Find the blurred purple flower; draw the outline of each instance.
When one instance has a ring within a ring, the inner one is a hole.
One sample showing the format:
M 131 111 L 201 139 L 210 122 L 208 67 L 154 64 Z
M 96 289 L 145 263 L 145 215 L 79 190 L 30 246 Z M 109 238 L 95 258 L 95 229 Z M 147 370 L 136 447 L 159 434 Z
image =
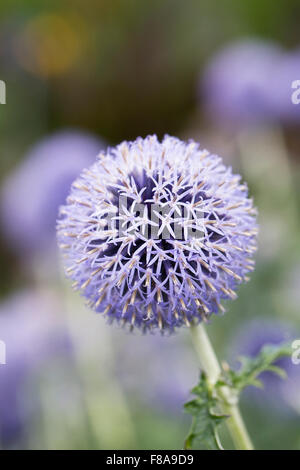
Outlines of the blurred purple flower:
M 240 176 L 232 174 L 232 170 L 224 165 L 221 158 L 202 149 L 195 141 L 184 142 L 174 137 L 166 136 L 160 143 L 155 135 L 144 138 L 139 138 L 132 142 L 124 142 L 103 155 L 73 183 L 66 205 L 61 207 L 58 225 L 58 242 L 64 257 L 66 274 L 75 281 L 73 286 L 82 291 L 92 308 L 107 315 L 110 320 L 116 320 L 147 331 L 158 328 L 163 331 L 171 331 L 194 320 L 199 321 L 225 309 L 220 303 L 222 299 L 235 299 L 237 286 L 248 279 L 247 274 L 254 269 L 253 255 L 256 250 L 256 211 Z M 118 223 L 110 224 L 111 219 Z
M 47 361 L 70 351 L 70 342 L 60 316 L 56 314 L 61 311 L 57 297 L 50 291 L 39 291 L 27 290 L 16 294 L 4 301 L 0 306 L 0 340 L 6 344 L 6 364 L 0 365 L 0 441 L 3 447 L 14 447 L 21 444 L 29 430 L 27 426 L 30 420 L 34 417 L 39 405 L 38 395 L 34 387 L 29 390 L 30 379 Z
M 266 319 L 257 319 L 244 325 L 231 345 L 230 352 L 230 357 L 235 358 L 242 355 L 253 357 L 257 355 L 263 346 L 268 344 L 273 345 L 277 345 L 284 342 L 292 343 L 293 339 L 300 339 L 300 331 L 295 332 L 291 325 L 277 321 Z M 298 406 L 300 406 L 299 394 L 300 378 L 300 366 L 294 365 L 290 357 L 282 357 L 275 364 L 284 369 L 287 375 L 287 379 L 283 379 L 272 372 L 267 371 L 262 373 L 259 378 L 264 385 L 264 389 L 259 389 L 251 387 L 251 397 L 256 397 L 263 407 L 267 403 L 278 410 L 282 409 L 283 402 L 296 408 L 296 401 L 298 396 Z
M 2 229 L 8 242 L 13 249 L 23 256 L 41 251 L 48 252 L 55 241 L 55 223 L 59 205 L 63 203 L 69 191 L 70 184 L 78 176 L 82 169 L 92 163 L 103 146 L 102 142 L 94 136 L 88 134 L 69 130 L 57 133 L 44 139 L 32 148 L 23 161 L 6 179 L 2 188 L 0 213 Z
M 300 103 L 295 105 L 292 101 L 292 95 L 296 90 L 292 88 L 292 83 L 297 80 L 300 80 L 300 48 L 299 50 L 284 54 L 278 64 L 273 77 L 270 82 L 270 86 L 272 93 L 272 99 L 273 112 L 274 114 L 280 122 L 288 124 L 296 123 L 300 121 Z
M 283 55 L 281 50 L 274 44 L 258 40 L 246 40 L 231 44 L 216 54 L 207 67 L 200 83 L 200 92 L 209 113 L 217 121 L 224 126 L 231 125 L 235 126 L 252 125 L 274 120 L 274 102 L 275 98 L 272 83 Z

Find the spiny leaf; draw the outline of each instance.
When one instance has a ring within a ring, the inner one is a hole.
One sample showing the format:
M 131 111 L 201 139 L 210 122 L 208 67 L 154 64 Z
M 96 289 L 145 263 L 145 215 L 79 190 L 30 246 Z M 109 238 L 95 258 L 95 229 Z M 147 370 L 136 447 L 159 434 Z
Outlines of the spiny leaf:
M 218 382 L 217 386 L 221 386 L 225 384 L 235 389 L 240 392 L 246 387 L 250 385 L 258 387 L 262 387 L 263 386 L 261 382 L 258 378 L 261 373 L 267 371 L 271 371 L 284 378 L 286 377 L 286 372 L 275 364 L 278 359 L 282 357 L 291 355 L 291 349 L 289 345 L 285 344 L 279 345 L 267 345 L 262 348 L 256 357 L 252 358 L 244 356 L 240 358 L 241 365 L 238 371 L 234 371 L 230 369 L 224 373 L 224 377 Z
M 196 398 L 185 404 L 185 411 L 192 415 L 193 419 L 190 431 L 185 441 L 185 449 L 189 449 L 198 448 L 214 450 L 218 449 L 222 449 L 217 433 L 217 428 L 227 416 L 217 413 L 218 405 L 218 399 L 214 394 L 214 390 L 210 385 L 204 372 L 202 372 L 199 383 L 192 391 Z
M 240 358 L 241 365 L 238 371 L 233 371 L 227 366 L 216 383 L 213 387 L 208 381 L 206 374 L 202 372 L 198 385 L 193 388 L 192 392 L 197 398 L 185 404 L 185 410 L 193 416 L 191 428 L 185 442 L 185 449 L 190 449 L 194 448 L 203 449 L 222 449 L 221 445 L 218 438 L 217 428 L 228 416 L 218 413 L 224 404 L 224 396 L 222 399 L 222 387 L 226 387 L 233 397 L 238 401 L 239 396 L 243 389 L 250 385 L 258 387 L 264 387 L 258 376 L 265 371 L 272 371 L 285 379 L 285 371 L 276 365 L 276 361 L 281 357 L 291 355 L 291 347 L 285 343 L 280 345 L 268 345 L 263 347 L 255 358 L 245 357 Z

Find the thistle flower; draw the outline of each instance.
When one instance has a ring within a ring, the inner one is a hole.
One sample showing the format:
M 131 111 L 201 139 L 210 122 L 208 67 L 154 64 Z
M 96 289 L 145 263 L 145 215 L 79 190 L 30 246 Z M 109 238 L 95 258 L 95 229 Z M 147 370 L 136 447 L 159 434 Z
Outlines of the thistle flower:
M 200 82 L 200 91 L 210 115 L 224 126 L 229 124 L 235 126 L 254 124 L 274 120 L 274 102 L 276 102 L 276 95 L 274 95 L 273 82 L 276 77 L 281 64 L 281 60 L 283 55 L 279 47 L 271 43 L 257 40 L 246 40 L 231 44 L 219 52 L 208 65 Z
M 1 204 L 0 209 L 1 225 L 5 238 L 14 251 L 23 256 L 39 252 L 49 252 L 49 247 L 55 243 L 55 222 L 59 205 L 65 201 L 72 181 L 79 175 L 83 168 L 91 164 L 95 154 L 99 152 L 104 144 L 95 137 L 85 133 L 68 130 L 54 134 L 44 139 L 34 146 L 25 157 L 24 161 L 6 178 L 1 193 Z
M 277 67 L 273 78 L 270 82 L 270 88 L 272 92 L 272 97 L 273 113 L 279 121 L 285 124 L 297 124 L 300 120 L 300 105 L 292 102 L 292 94 L 297 90 L 292 88 L 292 82 L 299 80 L 300 74 L 300 49 L 297 50 L 285 53 L 277 65 Z
M 65 258 L 66 274 L 74 280 L 73 286 L 81 291 L 88 300 L 88 305 L 98 312 L 102 312 L 111 320 L 115 319 L 139 327 L 144 331 L 158 327 L 162 330 L 172 331 L 176 327 L 195 321 L 206 320 L 211 314 L 223 310 L 221 299 L 236 298 L 235 290 L 238 284 L 247 279 L 247 273 L 253 270 L 252 256 L 256 248 L 256 236 L 257 230 L 252 202 L 247 196 L 247 188 L 239 176 L 233 175 L 231 169 L 225 167 L 219 157 L 199 148 L 198 144 L 192 141 L 186 143 L 167 135 L 160 144 L 155 135 L 129 143 L 125 142 L 103 154 L 99 155 L 97 161 L 74 182 L 66 205 L 61 207 L 58 225 L 58 241 Z

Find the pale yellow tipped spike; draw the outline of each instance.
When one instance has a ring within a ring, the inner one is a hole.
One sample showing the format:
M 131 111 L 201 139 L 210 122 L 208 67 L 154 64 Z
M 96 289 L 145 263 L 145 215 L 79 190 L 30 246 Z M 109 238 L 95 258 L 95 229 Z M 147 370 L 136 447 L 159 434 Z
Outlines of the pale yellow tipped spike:
M 129 154 L 128 148 L 126 144 L 123 144 L 121 150 L 121 154 L 126 164 L 127 164 L 127 160 L 128 152 Z
M 145 288 L 146 287 L 150 285 L 150 281 L 151 275 L 149 271 L 147 271 L 146 276 L 146 280 L 144 286 L 145 284 Z
M 206 181 L 202 181 L 197 187 L 196 190 L 199 190 L 204 186 L 205 182 Z
M 216 206 L 220 205 L 223 201 L 220 199 L 216 201 L 212 204 L 212 205 L 216 207 Z
M 188 276 L 187 281 L 188 282 L 190 289 L 193 291 L 191 292 L 195 292 L 195 288 L 190 278 Z
M 220 224 L 221 226 L 226 227 L 236 227 L 237 225 L 237 223 L 231 222 L 224 222 Z
M 201 161 L 206 158 L 209 154 L 209 152 L 205 150 L 204 149 L 201 153 L 201 154 L 199 158 L 200 162 Z
M 115 256 L 114 258 L 109 261 L 104 265 L 105 269 L 108 269 L 115 264 L 116 260 Z
M 216 292 L 216 289 L 208 279 L 204 279 L 204 281 L 209 288 L 214 292 Z
M 157 291 L 157 299 L 158 303 L 161 303 L 163 299 L 162 300 L 161 290 L 158 286 Z
M 148 320 L 152 318 L 153 317 L 153 313 L 151 305 L 149 304 L 147 307 L 147 313 L 146 320 Z
M 74 182 L 73 185 L 73 187 L 77 188 L 75 189 L 83 190 L 87 192 L 89 192 L 89 188 L 86 186 L 82 184 L 81 185 L 76 182 Z
M 225 210 L 229 210 L 233 209 L 238 208 L 244 203 L 240 202 L 235 204 L 234 204 L 226 208 Z
M 225 295 L 230 296 L 230 293 L 226 288 L 222 287 L 221 288 L 222 291 Z
M 131 296 L 130 303 L 132 305 L 134 304 L 137 293 L 137 289 L 135 289 L 132 294 Z
M 101 250 L 101 247 L 97 247 L 87 252 L 88 255 L 94 254 L 95 253 L 100 250 Z
M 211 246 L 215 249 L 224 253 L 226 253 L 226 248 L 223 247 L 215 244 L 214 244 Z
M 207 307 L 203 302 L 199 301 L 202 309 L 203 309 L 204 313 L 207 314 L 209 313 L 209 309 Z
M 66 269 L 66 273 L 70 274 L 71 273 L 75 270 L 75 267 L 73 266 L 71 267 L 70 267 Z
M 175 285 L 178 285 L 179 283 L 178 279 L 177 278 L 173 272 L 171 275 L 171 277 Z
M 210 271 L 210 266 L 205 261 L 200 258 L 199 258 L 196 260 L 208 270 Z
M 161 315 L 159 311 L 157 312 L 158 318 L 158 325 L 160 330 L 164 329 L 163 328 L 163 323 Z
M 95 306 L 98 307 L 104 298 L 106 293 L 107 292 L 103 292 L 103 293 L 99 298 L 96 303 Z
M 136 263 L 137 261 L 137 259 L 135 258 L 130 262 L 129 267 L 129 269 L 132 269 Z
M 100 267 L 98 268 L 91 273 L 91 276 L 94 276 L 104 268 Z
M 104 313 L 104 315 L 108 313 L 112 306 L 110 303 L 105 309 L 103 313 Z
M 213 225 L 218 223 L 218 221 L 216 220 L 205 220 L 204 223 L 204 225 Z
M 242 278 L 238 275 L 228 268 L 224 266 L 218 265 L 218 267 L 228 274 L 232 276 L 236 279 L 240 281 L 242 281 Z
M 72 245 L 66 244 L 60 244 L 59 247 L 61 249 L 69 249 L 71 246 Z
M 243 249 L 235 245 L 231 245 L 232 248 L 238 251 L 243 252 Z M 245 250 L 246 252 L 248 251 L 246 250 Z
M 117 283 L 117 285 L 119 288 L 125 278 L 126 277 L 126 273 L 123 273 Z
M 230 288 L 228 288 L 228 290 L 233 299 L 235 299 L 237 296 L 236 292 L 234 291 Z
M 253 271 L 254 270 L 254 266 L 252 265 L 245 265 L 244 268 L 245 268 L 249 271 Z
M 91 280 L 91 278 L 90 278 L 86 280 L 81 286 L 82 289 L 84 289 L 90 284 Z
M 87 260 L 88 260 L 88 256 L 85 257 L 81 259 L 76 261 L 77 264 L 80 264 Z
M 122 311 L 122 314 L 125 314 L 127 311 L 129 303 L 129 299 L 128 299 L 125 304 Z

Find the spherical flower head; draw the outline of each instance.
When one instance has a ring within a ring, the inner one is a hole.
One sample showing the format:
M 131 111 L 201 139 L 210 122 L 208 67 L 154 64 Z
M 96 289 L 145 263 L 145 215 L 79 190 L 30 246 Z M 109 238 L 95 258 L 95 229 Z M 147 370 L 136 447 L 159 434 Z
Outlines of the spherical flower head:
M 247 125 L 254 125 L 274 120 L 274 101 L 277 97 L 273 95 L 273 81 L 282 56 L 281 50 L 271 43 L 257 40 L 243 40 L 229 45 L 217 54 L 208 65 L 200 82 L 200 91 L 210 115 L 223 126 L 230 125 L 236 127 Z
M 140 328 L 144 331 L 159 327 L 163 332 L 194 321 L 206 320 L 211 314 L 223 309 L 220 302 L 224 299 L 234 298 L 236 285 L 247 279 L 247 273 L 253 269 L 252 256 L 256 248 L 256 237 L 257 229 L 252 201 L 247 198 L 247 187 L 241 183 L 240 176 L 233 175 L 231 169 L 225 167 L 219 157 L 199 148 L 198 144 L 192 141 L 186 143 L 176 138 L 166 136 L 160 143 L 155 135 L 129 143 L 125 142 L 98 157 L 96 163 L 82 173 L 72 186 L 66 205 L 61 207 L 58 225 L 58 241 L 65 258 L 66 272 L 74 281 L 74 287 L 80 289 L 91 307 L 109 317 Z
M 50 245 L 55 246 L 55 224 L 58 208 L 65 200 L 72 182 L 84 168 L 92 163 L 96 155 L 103 147 L 103 143 L 97 138 L 90 134 L 73 130 L 68 130 L 53 134 L 37 143 L 28 153 L 22 162 L 5 180 L 1 193 L 1 202 L 0 209 L 1 225 L 5 238 L 14 251 L 23 256 L 39 253 L 49 253 Z

